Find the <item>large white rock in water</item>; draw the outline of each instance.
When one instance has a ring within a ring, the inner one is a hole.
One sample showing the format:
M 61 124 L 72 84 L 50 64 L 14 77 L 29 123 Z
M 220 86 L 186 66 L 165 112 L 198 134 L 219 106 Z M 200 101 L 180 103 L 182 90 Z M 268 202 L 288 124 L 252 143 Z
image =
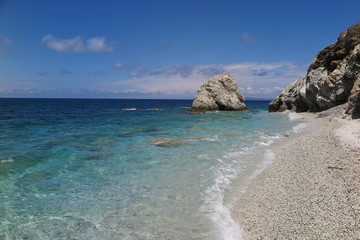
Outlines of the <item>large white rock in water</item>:
M 221 75 L 215 76 L 210 79 L 200 87 L 194 99 L 191 110 L 192 111 L 218 110 L 233 111 L 237 111 L 246 110 L 247 108 L 244 102 L 244 96 L 240 92 L 239 88 L 234 77 L 230 73 L 226 73 Z

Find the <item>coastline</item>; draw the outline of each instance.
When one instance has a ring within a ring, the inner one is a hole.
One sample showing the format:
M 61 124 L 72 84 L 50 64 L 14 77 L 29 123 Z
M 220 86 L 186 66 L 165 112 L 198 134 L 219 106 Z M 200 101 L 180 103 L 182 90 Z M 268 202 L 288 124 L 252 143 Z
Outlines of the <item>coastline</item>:
M 332 114 L 318 118 L 318 114 L 301 113 L 307 122 L 307 126 L 300 133 L 292 135 L 273 144 L 270 148 L 275 157 L 274 161 L 263 171 L 252 180 L 231 209 L 232 217 L 241 227 L 244 240 L 251 239 L 360 239 L 360 233 L 360 133 L 360 120 L 346 120 Z

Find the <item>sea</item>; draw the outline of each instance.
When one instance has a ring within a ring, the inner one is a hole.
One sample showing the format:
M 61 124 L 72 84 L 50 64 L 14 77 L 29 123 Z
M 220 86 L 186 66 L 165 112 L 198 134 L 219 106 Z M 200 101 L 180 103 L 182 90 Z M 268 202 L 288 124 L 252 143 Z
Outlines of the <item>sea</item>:
M 274 156 L 269 147 L 272 143 L 297 132 L 304 124 L 294 113 L 267 113 L 268 101 L 245 101 L 249 111 L 233 112 L 212 111 L 201 113 L 189 113 L 192 100 L 78 99 L 9 99 L 1 98 L 0 106 L 0 239 L 9 240 L 52 240 L 56 239 L 77 240 L 143 240 L 230 240 L 241 239 L 241 229 L 231 217 L 231 206 L 246 188 L 246 184 L 272 161 Z

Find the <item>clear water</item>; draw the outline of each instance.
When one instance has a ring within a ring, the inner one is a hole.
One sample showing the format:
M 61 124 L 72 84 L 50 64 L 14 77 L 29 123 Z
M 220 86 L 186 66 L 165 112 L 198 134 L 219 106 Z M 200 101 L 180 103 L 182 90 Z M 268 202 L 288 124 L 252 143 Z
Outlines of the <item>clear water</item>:
M 290 131 L 297 123 L 289 120 L 286 114 L 271 114 L 267 112 L 267 102 L 249 100 L 246 105 L 253 111 L 235 112 L 212 112 L 201 114 L 187 113 L 192 101 L 184 100 L 87 100 L 55 99 L 0 99 L 0 239 L 157 239 L 182 239 L 186 240 L 197 239 L 240 239 L 241 232 L 230 216 L 229 209 L 238 189 L 232 189 L 235 182 L 245 181 L 261 168 L 269 154 L 267 147 L 275 139 Z M 162 110 L 147 110 L 155 107 Z

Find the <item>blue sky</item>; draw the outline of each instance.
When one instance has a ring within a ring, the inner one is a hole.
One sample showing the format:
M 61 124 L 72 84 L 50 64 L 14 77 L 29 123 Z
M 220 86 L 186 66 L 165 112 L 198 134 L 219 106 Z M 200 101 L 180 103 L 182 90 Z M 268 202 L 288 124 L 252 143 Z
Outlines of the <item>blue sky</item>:
M 68 97 L 93 98 L 193 98 L 200 85 L 212 76 L 226 72 L 233 73 L 245 97 L 257 97 L 272 98 L 291 82 L 304 75 L 311 60 L 319 50 L 336 41 L 339 33 L 359 21 L 360 0 L 347 0 L 336 2 L 321 0 L 286 1 L 194 0 L 113 0 L 92 1 L 74 0 L 51 1 L 45 0 L 0 0 L 0 97 Z

